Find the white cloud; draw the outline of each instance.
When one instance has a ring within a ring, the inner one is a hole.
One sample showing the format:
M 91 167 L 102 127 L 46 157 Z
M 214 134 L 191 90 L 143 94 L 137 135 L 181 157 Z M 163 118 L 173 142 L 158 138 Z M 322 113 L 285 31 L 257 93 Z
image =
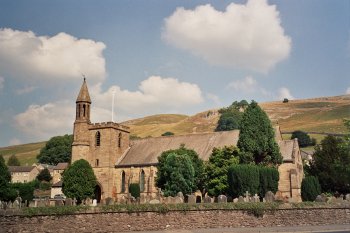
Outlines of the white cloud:
M 346 90 L 346 94 L 350 94 L 350 87 Z
M 229 83 L 228 87 L 234 89 L 232 90 L 241 91 L 247 93 L 251 93 L 256 91 L 258 87 L 257 81 L 253 78 L 250 76 L 248 76 L 242 80 L 236 80 Z
M 202 58 L 211 64 L 255 70 L 255 71 L 266 72 L 272 68 L 279 62 L 287 58 L 291 49 L 291 38 L 284 33 L 278 11 L 275 5 L 268 5 L 267 0 L 248 0 L 246 5 L 231 3 L 224 12 L 218 11 L 208 4 L 199 6 L 192 10 L 187 10 L 183 8 L 177 8 L 175 12 L 165 20 L 162 36 L 169 43 L 177 47 L 188 51 Z
M 106 46 L 101 42 L 97 42 L 87 39 L 78 39 L 68 34 L 62 32 L 51 37 L 47 36 L 38 36 L 30 31 L 27 32 L 15 30 L 8 28 L 4 28 L 0 30 L 0 72 L 5 73 L 10 77 L 24 79 L 46 80 L 50 81 L 55 80 L 61 80 L 81 79 L 81 74 L 85 74 L 91 81 L 98 82 L 103 80 L 106 75 L 105 64 L 105 60 L 102 53 Z
M 170 112 L 187 108 L 201 103 L 203 99 L 200 88 L 195 84 L 180 81 L 173 78 L 164 78 L 157 76 L 152 76 L 140 83 L 139 90 L 135 91 L 124 90 L 117 86 L 110 87 L 107 91 L 103 92 L 100 84 L 89 87 L 92 102 L 91 118 L 92 122 L 96 122 L 111 121 L 112 90 L 116 90 L 115 105 L 116 109 L 115 114 L 117 121 L 125 120 L 126 116 L 133 117 L 159 113 Z M 32 105 L 28 107 L 26 111 L 15 116 L 15 124 L 18 129 L 29 135 L 33 135 L 38 139 L 46 139 L 55 135 L 59 135 L 72 132 L 72 128 L 75 115 L 75 100 L 66 100 L 62 101 L 53 102 L 42 105 Z
M 3 77 L 0 76 L 0 90 L 3 89 L 4 85 L 4 81 L 5 81 Z
M 9 145 L 17 145 L 21 144 L 21 140 L 20 140 L 16 138 L 12 138 L 9 142 Z
M 285 87 L 281 87 L 278 91 L 278 96 L 276 97 L 280 100 L 284 100 L 282 99 L 286 98 L 290 100 L 293 100 L 294 98 L 290 92 L 290 90 L 289 89 Z
M 14 92 L 18 95 L 26 94 L 30 93 L 36 89 L 38 87 L 32 86 L 26 86 L 26 87 L 19 89 L 18 89 Z

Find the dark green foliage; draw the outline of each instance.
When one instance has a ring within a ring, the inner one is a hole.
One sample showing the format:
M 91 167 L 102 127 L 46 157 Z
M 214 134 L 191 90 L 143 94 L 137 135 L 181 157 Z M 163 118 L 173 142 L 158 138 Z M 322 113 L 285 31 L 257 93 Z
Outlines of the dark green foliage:
M 129 192 L 131 195 L 132 196 L 135 198 L 141 197 L 140 196 L 140 187 L 138 183 L 131 183 L 129 186 Z
M 313 201 L 316 199 L 317 195 L 321 194 L 321 187 L 318 179 L 317 178 L 317 177 L 312 176 L 308 176 L 303 179 L 301 186 L 301 190 L 302 200 L 305 201 Z
M 232 103 L 229 107 L 220 109 L 219 112 L 221 114 L 218 123 L 216 130 L 217 131 L 227 131 L 237 129 L 239 129 L 243 113 L 239 110 L 244 109 L 248 106 L 248 102 L 245 100 L 243 100 L 239 102 L 236 101 Z
M 174 133 L 169 131 L 168 131 L 164 133 L 160 136 L 170 136 L 174 135 Z
M 228 192 L 232 197 L 236 197 L 243 196 L 247 190 L 250 194 L 260 193 L 259 192 L 259 184 L 260 180 L 259 173 L 259 167 L 255 165 L 233 165 L 228 168 L 228 183 L 229 185 Z
M 194 171 L 194 181 L 195 179 L 194 187 L 192 187 L 192 191 L 196 191 L 197 189 L 202 190 L 203 190 L 204 186 L 204 166 L 203 161 L 199 158 L 197 153 L 193 150 L 185 148 L 185 146 L 181 144 L 180 148 L 173 150 L 164 151 L 158 158 L 158 162 L 159 162 L 157 166 L 158 167 L 157 178 L 156 183 L 157 181 L 157 187 L 164 189 L 167 181 L 167 178 L 169 174 L 165 174 L 164 171 L 164 166 L 167 156 L 174 153 L 178 155 L 184 155 L 190 158 L 191 162 L 191 166 L 193 167 Z
M 14 154 L 10 156 L 7 162 L 7 166 L 20 166 L 20 163 L 18 159 L 15 154 Z
M 63 174 L 63 183 L 62 190 L 65 195 L 70 198 L 76 198 L 79 203 L 83 200 L 89 197 L 90 199 L 93 195 L 96 184 L 96 178 L 91 166 L 86 160 L 81 159 L 76 161 L 71 165 L 68 168 Z
M 228 186 L 227 175 L 228 167 L 234 164 L 238 164 L 239 160 L 239 150 L 233 146 L 228 147 L 220 148 L 214 148 L 208 162 L 207 162 L 205 167 L 206 181 L 205 180 L 206 185 L 206 189 L 210 196 L 217 196 L 221 194 L 226 194 Z
M 189 194 L 195 191 L 196 186 L 195 181 L 195 170 L 191 159 L 188 155 L 184 154 L 178 154 L 173 152 L 165 156 L 161 163 L 160 161 L 161 166 L 158 165 L 157 182 L 157 186 L 163 189 L 165 196 L 174 196 L 180 191 L 184 194 Z M 166 181 L 162 185 L 160 182 Z
M 51 186 L 51 183 L 46 181 L 42 181 L 41 183 L 40 181 L 39 189 L 42 190 L 50 190 Z
M 73 140 L 73 135 L 66 135 L 62 136 L 59 136 L 53 137 L 46 143 L 45 147 L 41 149 L 40 153 L 37 157 L 38 161 L 41 163 L 47 164 L 56 165 L 61 162 L 70 162 L 71 158 L 71 147 Z
M 279 148 L 275 140 L 275 134 L 270 121 L 268 117 L 265 112 L 261 109 L 255 101 L 252 101 L 244 112 L 241 123 L 241 128 L 239 138 L 237 145 L 241 152 L 250 152 L 253 156 L 254 160 L 248 162 L 254 162 L 257 164 L 272 164 L 276 165 L 282 163 L 282 157 L 280 153 Z
M 321 141 L 321 144 L 315 147 L 315 151 L 313 155 L 313 160 L 310 165 L 309 174 L 318 177 L 322 190 L 322 192 L 328 192 L 332 193 L 337 192 L 345 194 L 350 192 L 350 151 L 348 142 L 342 138 L 328 135 Z
M 316 140 L 315 139 L 311 139 L 309 135 L 306 132 L 298 130 L 292 133 L 291 139 L 297 138 L 298 139 L 298 143 L 300 147 L 314 146 L 316 144 Z
M 270 191 L 274 193 L 276 193 L 278 189 L 279 173 L 277 169 L 273 167 L 259 167 L 260 185 L 259 191 L 259 195 L 260 197 L 264 197 L 266 193 L 266 192 Z
M 48 182 L 52 180 L 52 177 L 48 169 L 46 168 L 44 169 L 37 175 L 37 179 L 40 181 L 46 181 Z
M 6 167 L 5 161 L 2 155 L 0 155 L 0 200 L 8 201 L 12 199 L 13 199 L 13 191 L 11 188 L 10 181 L 11 183 L 11 175 L 9 171 L 7 165 Z
M 34 192 L 36 184 L 36 182 L 34 181 L 26 183 L 16 183 L 12 184 L 12 187 L 15 191 L 22 199 L 22 201 L 29 201 L 33 200 L 34 196 Z
M 289 102 L 288 98 L 284 98 L 283 103 L 288 103 Z

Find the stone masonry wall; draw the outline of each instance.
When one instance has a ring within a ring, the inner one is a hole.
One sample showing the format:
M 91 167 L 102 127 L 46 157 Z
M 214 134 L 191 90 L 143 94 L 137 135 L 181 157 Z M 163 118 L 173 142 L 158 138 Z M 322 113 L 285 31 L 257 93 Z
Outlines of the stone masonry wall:
M 176 229 L 211 228 L 224 227 L 261 227 L 280 226 L 315 225 L 340 224 L 350 224 L 350 209 L 346 208 L 342 209 L 321 209 L 282 209 L 271 212 L 265 213 L 263 217 L 258 218 L 244 211 L 236 210 L 218 210 L 196 211 L 172 211 L 165 214 L 152 212 L 132 213 L 104 213 L 82 214 L 59 216 L 38 216 L 32 217 L 10 216 L 0 216 L 0 232 L 34 232 L 38 233 L 45 232 L 113 232 L 130 231 Z

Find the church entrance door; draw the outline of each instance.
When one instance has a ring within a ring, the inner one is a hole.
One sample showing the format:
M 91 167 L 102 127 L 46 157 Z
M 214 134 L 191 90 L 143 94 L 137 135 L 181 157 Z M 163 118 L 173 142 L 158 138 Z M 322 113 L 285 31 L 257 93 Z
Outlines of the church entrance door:
M 101 199 L 101 187 L 97 184 L 95 187 L 94 193 L 94 197 L 97 201 L 97 203 L 100 203 Z

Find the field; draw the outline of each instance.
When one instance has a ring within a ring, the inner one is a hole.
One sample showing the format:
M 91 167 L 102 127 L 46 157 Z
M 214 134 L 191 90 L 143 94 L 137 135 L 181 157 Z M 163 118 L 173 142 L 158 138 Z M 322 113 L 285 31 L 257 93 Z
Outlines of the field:
M 278 124 L 282 132 L 291 132 L 295 130 L 301 130 L 309 132 L 328 133 L 345 133 L 346 129 L 343 124 L 343 118 L 350 118 L 350 95 L 343 95 L 345 96 L 326 97 L 310 99 L 296 100 L 292 100 L 287 103 L 277 102 L 273 102 L 261 103 L 260 105 L 266 112 L 274 125 Z M 192 116 L 176 114 L 163 114 L 155 115 L 123 122 L 126 125 L 130 127 L 131 135 L 143 138 L 146 137 L 157 137 L 168 131 L 172 132 L 176 135 L 180 135 L 193 133 L 212 132 L 215 130 L 219 116 L 218 109 L 201 112 Z M 46 142 L 34 143 L 0 148 L 0 154 L 4 155 L 6 161 L 10 155 L 15 154 L 19 159 L 22 165 L 30 165 L 36 161 L 36 157 Z M 317 134 L 310 134 L 311 137 L 316 138 L 319 143 L 324 136 Z M 290 138 L 290 134 L 284 134 L 284 138 Z

